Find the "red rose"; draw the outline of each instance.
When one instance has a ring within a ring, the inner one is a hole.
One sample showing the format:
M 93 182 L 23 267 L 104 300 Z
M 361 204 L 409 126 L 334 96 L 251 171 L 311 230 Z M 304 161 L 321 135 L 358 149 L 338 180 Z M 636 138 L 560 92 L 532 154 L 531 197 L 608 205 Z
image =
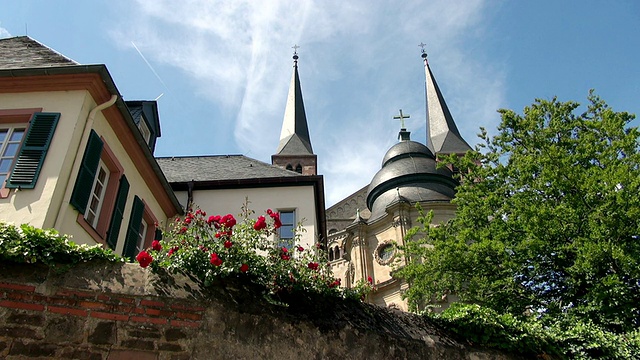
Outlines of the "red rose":
M 182 227 L 179 231 L 180 234 L 186 233 L 187 229 L 187 227 Z
M 224 247 L 228 249 L 232 247 L 233 243 L 230 241 L 228 240 L 224 242 Z
M 286 247 L 282 247 L 281 250 L 283 253 L 288 253 L 288 249 Z
M 267 225 L 264 216 L 259 216 L 256 222 L 253 227 L 255 230 L 259 231 L 264 229 Z
M 210 263 L 215 266 L 219 266 L 222 265 L 223 262 L 222 259 L 220 259 L 216 253 L 212 253 L 210 259 Z
M 174 253 L 180 248 L 176 246 L 177 247 L 173 247 L 169 250 L 168 255 L 169 256 L 170 256 Z
M 290 258 L 290 256 L 285 253 L 281 254 L 281 259 L 284 260 L 289 260 Z
M 268 215 L 272 215 L 273 213 L 274 212 L 270 209 L 267 209 L 266 212 Z
M 304 250 L 305 249 L 301 246 L 297 246 L 299 247 L 297 248 L 299 252 L 303 252 Z
M 156 251 L 161 251 L 162 247 L 159 241 L 158 240 L 154 240 L 152 243 L 152 249 Z
M 221 215 L 217 215 L 213 216 L 213 215 L 209 217 L 207 221 L 208 225 L 213 225 L 217 228 L 221 227 L 220 226 Z
M 221 218 L 220 222 L 223 226 L 227 228 L 231 228 L 236 225 L 236 219 L 231 214 L 227 214 Z
M 340 286 L 341 282 L 341 280 L 339 277 L 338 279 L 334 281 L 328 285 L 330 287 L 328 288 L 332 288 L 335 287 Z
M 150 254 L 149 255 L 146 251 L 142 251 L 137 255 L 136 259 L 139 263 L 142 268 L 146 268 L 153 260 L 153 259 Z
M 317 270 L 319 265 L 317 262 L 312 262 L 308 263 L 308 268 L 312 269 L 313 270 Z
M 373 281 L 371 276 L 368 276 L 367 280 L 369 284 L 373 284 Z
M 244 273 L 246 273 L 248 271 L 249 267 L 247 264 L 242 264 L 240 268 L 240 271 Z
M 273 212 L 269 214 L 270 216 L 274 221 L 274 228 L 277 229 L 281 227 L 282 225 L 279 213 L 275 212 Z
M 187 225 L 191 223 L 192 219 L 191 217 L 187 217 L 186 219 L 185 217 L 184 223 L 187 224 Z

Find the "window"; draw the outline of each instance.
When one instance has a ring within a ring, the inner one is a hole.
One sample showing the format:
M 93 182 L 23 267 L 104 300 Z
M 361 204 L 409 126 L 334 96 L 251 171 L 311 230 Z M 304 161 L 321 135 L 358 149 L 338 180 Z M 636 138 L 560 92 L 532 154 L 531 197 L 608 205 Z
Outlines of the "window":
M 150 246 L 153 239 L 156 234 L 155 224 L 157 220 L 153 215 L 143 200 L 136 195 L 134 199 L 129 222 L 123 253 L 125 257 L 135 258 L 140 251 Z
M 136 245 L 136 249 L 138 253 L 144 249 L 145 247 L 145 243 L 148 225 L 143 219 L 140 224 L 138 232 L 137 242 Z
M 298 173 L 302 174 L 302 172 L 303 170 L 301 165 L 299 163 L 296 167 L 295 171 Z
M 25 131 L 24 126 L 20 127 L 16 127 L 9 125 L 6 126 L 8 127 L 0 128 L 0 187 L 4 183 L 8 176 L 16 156 Z
M 295 231 L 295 210 L 286 210 L 284 211 L 279 211 L 282 225 L 279 230 L 279 238 L 278 247 L 284 247 L 288 248 L 292 247 L 294 243 Z
M 4 137 L 1 145 L 3 159 L 2 169 L 0 180 L 7 180 L 5 186 L 7 188 L 33 189 L 36 183 L 47 153 L 60 116 L 60 113 L 47 113 L 35 112 L 32 116 L 27 130 L 21 126 L 9 127 L 11 126 L 0 126 L 7 132 L 1 132 Z M 3 169 L 9 165 L 9 172 Z M 15 115 L 18 115 L 20 111 L 18 109 Z M 15 153 L 20 147 L 19 152 Z
M 140 118 L 140 119 L 137 125 L 144 139 L 148 146 L 151 136 L 151 132 L 144 118 Z
M 95 229 L 102 205 L 104 202 L 104 197 L 107 184 L 109 177 L 109 172 L 103 161 L 99 162 L 97 177 L 96 175 L 87 207 L 87 211 L 85 214 L 85 218 L 89 224 L 91 224 Z
M 107 144 L 92 130 L 89 136 L 73 191 L 69 203 L 79 211 L 77 222 L 93 237 L 96 242 L 105 244 L 114 249 L 118 238 L 129 188 L 129 184 L 123 173 L 123 169 Z

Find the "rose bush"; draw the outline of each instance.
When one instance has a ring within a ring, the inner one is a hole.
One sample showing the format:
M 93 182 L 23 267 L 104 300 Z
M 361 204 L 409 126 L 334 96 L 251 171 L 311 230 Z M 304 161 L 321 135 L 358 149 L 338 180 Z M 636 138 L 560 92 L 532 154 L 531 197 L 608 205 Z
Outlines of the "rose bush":
M 143 268 L 149 266 L 152 270 L 165 269 L 171 271 L 185 271 L 202 281 L 205 286 L 219 283 L 227 279 L 236 279 L 249 282 L 260 286 L 271 296 L 278 299 L 280 295 L 301 292 L 362 299 L 371 288 L 370 284 L 349 289 L 340 288 L 340 279 L 334 278 L 328 266 L 327 257 L 318 243 L 315 249 L 306 250 L 300 245 L 289 248 L 275 246 L 274 236 L 281 225 L 279 213 L 269 209 L 255 220 L 249 217 L 254 213 L 245 205 L 239 222 L 232 214 L 207 216 L 203 210 L 190 211 L 182 218 L 178 218 L 170 224 L 169 231 L 164 234 L 164 240 L 155 240 L 151 247 L 142 251 L 136 259 Z M 300 239 L 298 231 L 296 242 Z

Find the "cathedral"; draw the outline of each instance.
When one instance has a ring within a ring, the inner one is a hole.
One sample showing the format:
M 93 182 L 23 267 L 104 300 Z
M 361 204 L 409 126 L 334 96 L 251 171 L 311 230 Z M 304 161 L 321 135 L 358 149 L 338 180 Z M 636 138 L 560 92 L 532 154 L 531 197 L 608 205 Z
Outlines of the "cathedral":
M 408 288 L 408 284 L 391 276 L 394 266 L 402 266 L 404 259 L 398 258 L 397 245 L 404 244 L 406 232 L 417 224 L 418 212 L 415 205 L 419 203 L 426 212 L 433 211 L 435 223 L 446 221 L 455 215 L 455 205 L 450 202 L 454 197 L 457 184 L 449 167 L 437 167 L 437 155 L 462 154 L 472 149 L 461 136 L 433 75 L 427 59 L 427 55 L 423 50 L 422 55 L 425 72 L 425 88 L 427 107 L 427 145 L 411 140 L 410 133 L 404 126 L 405 115 L 401 112 L 395 118 L 401 120 L 402 125 L 398 137 L 399 142 L 388 149 L 381 162 L 381 167 L 369 184 L 326 209 L 327 248 L 330 263 L 334 276 L 342 280 L 342 286 L 349 287 L 355 286 L 360 281 L 371 281 L 375 290 L 368 295 L 368 301 L 377 305 L 386 306 L 407 310 L 407 303 L 402 298 L 402 292 Z M 271 160 L 274 165 L 308 175 L 316 175 L 316 157 L 313 153 L 302 96 L 297 66 L 298 56 L 294 53 L 294 67 L 279 145 Z

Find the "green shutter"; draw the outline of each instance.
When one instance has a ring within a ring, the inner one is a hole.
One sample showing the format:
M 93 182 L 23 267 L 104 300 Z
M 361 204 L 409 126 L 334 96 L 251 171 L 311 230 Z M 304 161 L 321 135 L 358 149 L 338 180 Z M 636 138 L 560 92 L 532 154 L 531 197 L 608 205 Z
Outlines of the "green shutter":
M 99 164 L 101 154 L 103 146 L 103 142 L 102 141 L 95 131 L 92 130 L 85 150 L 82 162 L 70 201 L 70 204 L 74 206 L 80 213 L 84 214 L 90 197 L 93 184 Z
M 34 188 L 48 150 L 61 113 L 35 113 L 31 119 L 28 131 L 23 142 L 9 179 L 6 184 L 6 188 L 13 188 L 32 189 Z
M 124 210 L 128 193 L 130 186 L 128 181 L 125 175 L 121 175 L 120 181 L 115 204 L 110 223 L 109 228 L 107 232 L 107 243 L 111 249 L 115 249 L 124 213 Z
M 140 226 L 143 218 L 144 204 L 142 200 L 137 196 L 135 195 L 132 209 L 129 223 L 126 237 L 125 246 L 123 252 L 123 256 L 132 258 L 136 258 L 136 248 Z

